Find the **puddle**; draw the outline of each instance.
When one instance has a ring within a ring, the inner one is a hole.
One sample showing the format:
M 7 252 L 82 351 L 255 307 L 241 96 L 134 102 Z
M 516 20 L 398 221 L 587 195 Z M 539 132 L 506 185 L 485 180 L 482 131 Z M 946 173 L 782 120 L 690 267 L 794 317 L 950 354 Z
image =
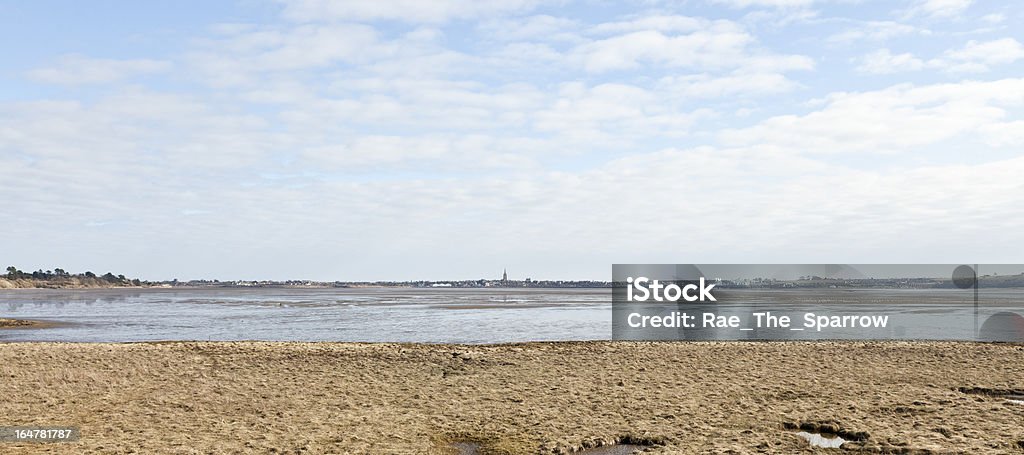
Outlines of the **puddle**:
M 840 448 L 845 442 L 863 443 L 869 439 L 869 434 L 865 431 L 854 431 L 845 427 L 837 421 L 821 421 L 817 422 L 799 422 L 801 423 L 785 422 L 782 427 L 791 431 L 796 435 L 805 440 L 813 447 L 830 448 Z
M 810 433 L 810 435 L 821 436 L 826 439 L 831 438 L 839 438 L 846 442 L 865 442 L 869 437 L 867 431 L 855 431 L 845 427 L 837 421 L 831 420 L 825 420 L 817 422 L 802 422 L 798 423 L 790 422 L 781 423 L 783 428 L 797 432 L 803 432 Z
M 603 446 L 584 450 L 577 453 L 583 455 L 630 455 L 638 452 L 645 447 L 644 446 L 631 444 L 615 444 L 613 445 Z
M 612 445 L 604 446 L 587 449 L 573 453 L 579 455 L 632 455 L 640 452 L 645 446 L 630 444 L 614 444 Z M 462 441 L 453 443 L 450 446 L 455 449 L 458 455 L 479 455 L 481 446 L 479 443 Z
M 801 431 L 794 434 L 806 440 L 811 446 L 825 448 L 840 448 L 843 443 L 848 442 L 840 436 L 816 433 L 812 433 L 804 431 Z
M 452 443 L 452 447 L 456 450 L 457 455 L 477 455 L 480 453 L 480 449 L 481 445 L 479 443 L 471 442 L 464 442 L 458 442 Z

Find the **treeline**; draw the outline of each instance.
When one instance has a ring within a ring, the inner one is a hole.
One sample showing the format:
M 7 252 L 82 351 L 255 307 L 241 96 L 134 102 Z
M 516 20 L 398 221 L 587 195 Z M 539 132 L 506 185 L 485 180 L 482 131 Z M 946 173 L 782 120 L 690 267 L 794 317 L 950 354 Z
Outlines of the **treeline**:
M 60 268 L 56 268 L 52 270 L 39 270 L 32 272 L 25 272 L 14 266 L 8 266 L 4 278 L 12 281 L 19 280 L 30 280 L 59 283 L 66 282 L 74 282 L 85 283 L 94 285 L 125 286 L 141 286 L 147 283 L 137 279 L 131 279 L 127 278 L 123 275 L 115 275 L 109 271 L 103 275 L 97 275 L 90 271 L 77 274 L 72 274 Z

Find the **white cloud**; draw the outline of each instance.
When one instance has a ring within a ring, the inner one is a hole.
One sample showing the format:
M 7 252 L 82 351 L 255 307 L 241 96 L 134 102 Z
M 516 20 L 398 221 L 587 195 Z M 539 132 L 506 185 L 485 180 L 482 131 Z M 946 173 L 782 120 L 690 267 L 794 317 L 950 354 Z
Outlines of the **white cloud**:
M 934 61 L 934 66 L 943 67 L 950 71 L 961 72 L 984 72 L 989 71 L 991 67 L 1013 63 L 1024 58 L 1024 45 L 1012 38 L 1004 38 L 995 40 L 981 42 L 973 40 L 969 41 L 963 48 L 947 51 L 942 58 Z
M 739 8 L 754 7 L 767 7 L 782 8 L 805 7 L 812 5 L 817 0 L 712 0 L 716 3 L 724 4 Z
M 545 144 L 527 138 L 497 137 L 476 134 L 462 135 L 434 135 L 423 136 L 393 136 L 371 135 L 359 136 L 346 143 L 313 145 L 302 150 L 302 157 L 322 171 L 364 172 L 373 170 L 380 166 L 387 166 L 391 170 L 404 169 L 465 172 L 493 169 L 501 170 L 537 168 L 537 163 L 531 157 L 533 151 Z
M 512 84 L 493 87 L 474 81 L 454 81 L 439 79 L 390 78 L 369 77 L 365 78 L 336 80 L 328 90 L 329 95 L 307 104 L 293 106 L 282 114 L 288 119 L 295 118 L 312 125 L 313 129 L 337 126 L 359 125 L 374 128 L 386 127 L 406 130 L 429 129 L 433 131 L 464 131 L 476 129 L 496 129 L 518 127 L 526 124 L 531 113 L 541 108 L 550 97 L 529 84 Z
M 925 16 L 937 18 L 947 18 L 959 16 L 965 12 L 974 2 L 974 0 L 918 0 L 904 13 L 908 16 Z
M 660 91 L 682 99 L 693 99 L 718 98 L 757 94 L 770 94 L 787 92 L 797 88 L 799 84 L 780 74 L 774 73 L 758 73 L 754 72 L 715 76 L 704 74 L 681 76 L 671 76 L 659 80 L 658 87 Z
M 689 27 L 700 26 L 688 33 L 668 34 L 658 30 L 648 30 L 634 31 L 597 40 L 575 47 L 570 54 L 570 59 L 580 64 L 586 71 L 595 73 L 655 66 L 704 70 L 717 70 L 747 67 L 763 70 L 770 68 L 776 71 L 813 68 L 813 61 L 805 56 L 795 55 L 776 55 L 755 49 L 756 40 L 738 24 L 728 21 L 712 21 L 702 20 L 695 23 L 685 23 Z M 623 23 L 610 24 L 612 29 L 622 29 Z M 634 23 L 627 23 L 626 29 L 633 28 Z M 651 17 L 643 21 L 652 21 Z
M 600 72 L 617 70 L 636 69 L 646 64 L 653 64 L 699 68 L 719 68 L 733 65 L 735 61 L 743 55 L 742 49 L 753 40 L 749 35 L 738 31 L 717 33 L 697 32 L 687 35 L 671 36 L 655 31 L 639 31 L 600 40 L 578 47 L 575 51 L 576 57 L 588 72 Z
M 539 0 L 494 0 L 486 1 L 464 0 L 377 0 L 373 1 L 353 0 L 278 0 L 284 7 L 283 16 L 291 20 L 305 22 L 317 22 L 327 20 L 358 21 L 391 20 L 411 22 L 442 23 L 451 20 L 480 18 L 503 14 L 529 11 L 539 4 Z
M 867 54 L 856 60 L 859 64 L 857 70 L 861 72 L 873 74 L 888 74 L 917 71 L 927 68 L 939 69 L 954 73 L 981 73 L 990 71 L 993 67 L 1013 63 L 1024 58 L 1024 45 L 1012 38 L 1005 38 L 986 42 L 970 41 L 960 48 L 946 51 L 942 56 L 925 61 L 910 53 L 893 54 L 889 49 L 883 49 Z
M 83 174 L 93 172 L 102 175 L 106 166 L 120 162 L 126 167 L 167 166 L 167 170 L 237 168 L 241 162 L 251 166 L 263 165 L 270 150 L 280 145 L 279 138 L 266 130 L 268 125 L 262 118 L 249 114 L 224 112 L 195 97 L 160 93 L 137 89 L 121 91 L 92 103 L 70 102 L 29 102 L 3 106 L 2 114 L 7 121 L 6 127 L 0 131 L 0 151 L 28 159 L 73 168 L 81 165 Z
M 1006 122 L 996 123 L 984 126 L 981 130 L 985 143 L 995 147 L 1015 147 L 1024 146 L 1024 121 L 1012 121 Z
M 998 24 L 1004 22 L 1006 18 L 1005 14 L 997 13 L 993 13 L 991 14 L 987 14 L 981 17 L 981 21 L 987 22 L 991 24 Z
M 185 61 L 195 69 L 195 76 L 203 82 L 219 88 L 238 86 L 254 87 L 265 83 L 267 78 L 294 77 L 303 79 L 350 65 L 361 73 L 371 73 L 393 76 L 420 76 L 456 73 L 471 66 L 476 57 L 450 50 L 440 44 L 443 34 L 439 29 L 420 27 L 394 37 L 382 37 L 374 27 L 366 25 L 337 23 L 239 29 L 200 42 L 199 46 L 186 54 Z
M 720 136 L 723 142 L 730 145 L 774 145 L 798 152 L 821 153 L 862 152 L 875 153 L 888 153 L 935 145 L 957 137 L 975 135 L 990 125 L 1002 122 L 1008 114 L 1006 107 L 1024 107 L 1024 79 L 1005 79 L 1000 81 L 982 82 L 969 81 L 955 84 L 939 84 L 918 87 L 906 84 L 877 91 L 834 94 L 825 99 L 825 105 L 822 109 L 803 115 L 785 115 L 773 117 L 753 127 L 725 131 Z
M 110 83 L 137 76 L 165 72 L 171 69 L 173 65 L 167 60 L 139 59 L 125 60 L 92 58 L 80 55 L 65 55 L 58 60 L 56 66 L 36 69 L 29 72 L 28 77 L 33 80 L 46 83 L 69 85 Z
M 677 136 L 685 135 L 696 120 L 707 112 L 699 110 L 693 112 L 677 109 L 671 99 L 665 99 L 657 93 L 632 85 L 608 83 L 591 87 L 581 83 L 574 82 L 560 85 L 557 97 L 550 105 L 536 113 L 534 124 L 538 130 L 568 137 L 573 140 L 583 140 L 596 144 L 603 142 L 621 142 L 650 135 Z
M 642 31 L 656 31 L 668 33 L 675 32 L 690 32 L 699 30 L 708 26 L 708 20 L 694 17 L 677 15 L 659 15 L 656 14 L 632 18 L 620 21 L 601 23 L 591 27 L 588 31 L 594 34 L 615 34 Z M 728 25 L 728 21 L 724 21 L 720 24 Z
M 861 72 L 875 74 L 888 74 L 911 71 L 917 71 L 922 69 L 926 66 L 924 61 L 916 57 L 910 53 L 892 54 L 889 49 L 880 49 L 880 50 L 870 53 L 860 58 L 857 70 Z
M 390 55 L 397 51 L 394 46 L 381 42 L 375 30 L 370 26 L 347 24 L 309 25 L 286 28 L 241 29 L 234 33 L 225 34 L 215 40 L 204 41 L 202 48 L 187 54 L 187 61 L 199 70 L 205 81 L 217 85 L 234 85 L 252 82 L 257 73 L 323 68 L 333 64 L 364 62 Z
M 865 40 L 872 41 L 886 41 L 898 37 L 914 34 L 929 35 L 930 31 L 907 24 L 889 21 L 870 21 L 857 26 L 829 36 L 828 41 L 832 43 L 845 44 L 860 42 Z
M 582 39 L 574 32 L 581 27 L 576 20 L 546 15 L 536 15 L 531 17 L 510 19 L 506 18 L 494 19 L 483 22 L 477 26 L 481 34 L 488 39 L 492 39 L 504 41 L 566 41 L 570 42 Z

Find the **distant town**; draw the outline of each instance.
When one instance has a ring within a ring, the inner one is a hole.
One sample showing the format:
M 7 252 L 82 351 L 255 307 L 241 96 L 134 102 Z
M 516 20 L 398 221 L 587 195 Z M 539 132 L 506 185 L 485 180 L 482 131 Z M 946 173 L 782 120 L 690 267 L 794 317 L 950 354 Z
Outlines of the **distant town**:
M 186 287 L 255 288 L 290 287 L 323 288 L 399 287 L 414 288 L 610 288 L 626 284 L 595 280 L 562 280 L 510 279 L 505 269 L 500 278 L 489 279 L 485 278 L 464 280 L 364 281 L 265 280 L 179 280 L 151 281 L 129 278 L 109 272 L 101 275 L 89 271 L 73 274 L 59 268 L 45 271 L 25 272 L 11 265 L 6 269 L 7 273 L 0 276 L 0 289 L 11 288 L 91 288 L 114 287 L 152 287 L 163 288 Z M 930 278 L 834 278 L 814 276 L 803 276 L 793 280 L 783 280 L 767 278 L 733 279 L 709 278 L 719 289 L 783 289 L 806 288 L 852 288 L 914 289 L 953 288 L 952 279 Z M 1024 287 L 1024 273 L 1016 275 L 983 275 L 978 278 L 979 288 Z
M 160 286 L 186 286 L 197 287 L 210 286 L 233 287 L 330 287 L 347 288 L 370 287 L 403 287 L 426 288 L 607 288 L 612 286 L 611 281 L 579 280 L 535 280 L 531 278 L 517 280 L 508 278 L 507 270 L 503 270 L 501 278 L 497 279 L 443 280 L 386 281 L 334 281 L 328 282 L 304 280 L 297 280 L 275 281 L 271 280 L 253 281 L 237 281 L 199 280 L 181 281 L 175 280 L 157 283 Z

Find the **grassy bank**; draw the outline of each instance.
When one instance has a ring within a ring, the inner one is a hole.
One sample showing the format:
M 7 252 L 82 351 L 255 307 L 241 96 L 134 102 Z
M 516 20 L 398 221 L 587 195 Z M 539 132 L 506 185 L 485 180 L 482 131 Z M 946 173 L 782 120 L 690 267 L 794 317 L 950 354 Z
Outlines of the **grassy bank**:
M 141 287 L 141 284 L 136 285 L 130 282 L 121 283 L 119 282 L 111 282 L 98 278 L 90 278 L 70 277 L 72 278 L 52 279 L 38 279 L 28 278 L 16 279 L 0 278 L 0 289 L 76 289 L 109 288 Z

